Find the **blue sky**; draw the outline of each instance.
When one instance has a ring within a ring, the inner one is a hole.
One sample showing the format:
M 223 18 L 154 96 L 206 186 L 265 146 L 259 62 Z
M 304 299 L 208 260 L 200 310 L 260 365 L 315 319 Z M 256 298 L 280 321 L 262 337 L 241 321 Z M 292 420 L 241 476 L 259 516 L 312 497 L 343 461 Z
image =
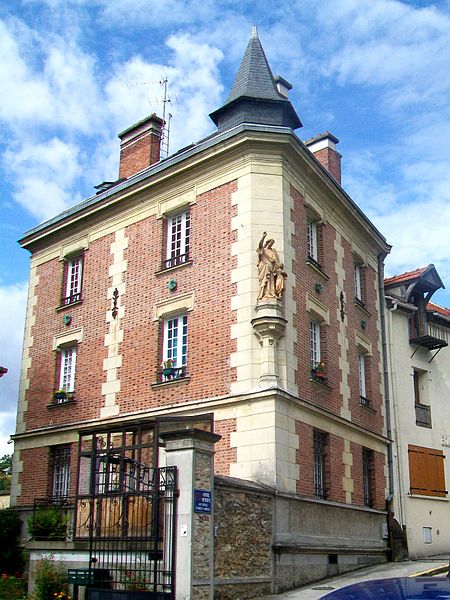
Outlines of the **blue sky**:
M 12 448 L 5 441 L 14 430 L 29 258 L 16 241 L 26 230 L 93 193 L 95 184 L 117 178 L 119 149 L 117 133 L 152 112 L 162 113 L 163 90 L 159 82 L 167 76 L 172 117 L 170 152 L 199 139 L 215 129 L 207 114 L 221 105 L 227 95 L 249 39 L 251 26 L 256 24 L 272 70 L 294 84 L 290 97 L 304 125 L 297 133 L 304 140 L 328 129 L 341 140 L 338 148 L 343 156 L 343 186 L 394 247 L 387 263 L 387 276 L 434 262 L 444 282 L 450 287 L 450 93 L 450 1 L 413 0 L 257 0 L 17 0 L 0 6 L 0 79 L 3 91 L 0 102 L 0 203 L 2 214 L 0 225 L 0 363 L 10 369 L 0 382 L 0 455 Z M 434 301 L 450 307 L 450 293 L 445 290 L 435 295 Z

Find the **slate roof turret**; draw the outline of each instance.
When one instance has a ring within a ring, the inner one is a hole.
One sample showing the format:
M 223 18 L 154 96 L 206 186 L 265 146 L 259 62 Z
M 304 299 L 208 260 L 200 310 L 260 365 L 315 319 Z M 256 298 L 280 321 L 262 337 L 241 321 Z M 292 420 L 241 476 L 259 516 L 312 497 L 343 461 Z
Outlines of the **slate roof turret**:
M 278 91 L 276 83 L 257 33 L 257 28 L 253 27 L 252 34 L 229 95 L 223 106 L 209 115 L 221 131 L 245 122 L 289 127 L 294 130 L 302 126 L 301 122 L 290 101 Z M 289 82 L 284 82 L 289 86 Z

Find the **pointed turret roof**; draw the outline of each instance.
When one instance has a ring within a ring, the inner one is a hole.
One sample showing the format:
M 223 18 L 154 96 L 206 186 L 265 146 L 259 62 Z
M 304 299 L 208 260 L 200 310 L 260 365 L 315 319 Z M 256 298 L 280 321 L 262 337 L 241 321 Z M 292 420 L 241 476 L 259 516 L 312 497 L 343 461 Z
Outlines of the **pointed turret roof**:
M 257 28 L 253 26 L 252 34 L 231 90 L 225 104 L 227 104 L 236 99 L 243 96 L 263 99 L 276 100 L 285 99 L 278 92 L 273 75 L 257 33 Z
M 280 93 L 258 36 L 257 28 L 253 27 L 249 42 L 228 98 L 223 106 L 209 115 L 220 130 L 227 129 L 244 122 L 272 125 L 285 126 L 294 129 L 303 126 L 295 110 L 285 94 Z M 284 90 L 290 90 L 290 84 L 281 78 L 277 78 L 283 82 Z

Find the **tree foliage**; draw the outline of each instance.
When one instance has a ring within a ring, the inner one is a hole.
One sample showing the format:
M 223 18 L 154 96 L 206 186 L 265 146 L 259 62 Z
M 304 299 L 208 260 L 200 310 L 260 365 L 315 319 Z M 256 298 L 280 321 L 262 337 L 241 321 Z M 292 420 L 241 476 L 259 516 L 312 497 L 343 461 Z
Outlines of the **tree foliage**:
M 23 555 L 19 540 L 21 529 L 21 523 L 19 514 L 14 508 L 7 508 L 0 511 L 0 573 L 9 574 L 13 574 L 22 572 L 23 566 Z

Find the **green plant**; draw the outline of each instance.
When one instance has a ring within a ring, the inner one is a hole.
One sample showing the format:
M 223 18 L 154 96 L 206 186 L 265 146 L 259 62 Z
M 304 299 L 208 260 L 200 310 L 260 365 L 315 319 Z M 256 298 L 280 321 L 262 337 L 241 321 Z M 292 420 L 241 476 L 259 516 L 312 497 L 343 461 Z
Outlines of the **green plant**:
M 61 510 L 52 506 L 44 506 L 36 509 L 28 523 L 28 531 L 33 538 L 59 540 L 66 539 L 69 516 Z
M 21 523 L 19 514 L 15 509 L 7 508 L 0 511 L 0 573 L 7 574 L 12 574 L 18 572 L 22 572 L 24 562 L 22 550 L 19 544 L 19 539 L 21 531 Z
M 37 561 L 34 571 L 34 591 L 33 600 L 68 600 L 67 570 L 63 563 L 54 560 L 54 557 L 50 555 Z
M 162 362 L 162 367 L 165 369 L 170 369 L 174 368 L 175 363 L 174 359 L 170 358 L 168 358 Z
M 26 583 L 20 576 L 10 575 L 3 573 L 0 578 L 0 600 L 26 600 Z

